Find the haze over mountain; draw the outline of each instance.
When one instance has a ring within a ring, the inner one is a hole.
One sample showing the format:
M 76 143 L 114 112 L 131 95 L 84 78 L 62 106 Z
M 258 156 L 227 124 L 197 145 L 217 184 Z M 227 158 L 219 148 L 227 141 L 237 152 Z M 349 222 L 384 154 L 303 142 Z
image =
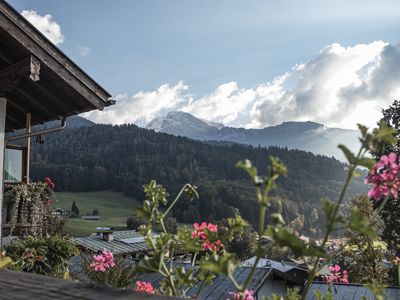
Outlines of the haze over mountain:
M 354 151 L 358 146 L 358 132 L 354 130 L 335 128 L 330 128 L 318 123 L 312 122 L 285 122 L 276 126 L 267 127 L 260 129 L 247 129 L 243 128 L 227 127 L 220 123 L 209 122 L 195 117 L 188 113 L 176 111 L 172 111 L 165 116 L 156 118 L 149 122 L 145 128 L 178 136 L 183 136 L 203 141 L 207 140 L 226 141 L 257 146 L 277 146 L 303 150 L 323 155 L 332 156 L 340 160 L 344 160 L 344 157 L 338 148 L 338 144 L 344 144 Z

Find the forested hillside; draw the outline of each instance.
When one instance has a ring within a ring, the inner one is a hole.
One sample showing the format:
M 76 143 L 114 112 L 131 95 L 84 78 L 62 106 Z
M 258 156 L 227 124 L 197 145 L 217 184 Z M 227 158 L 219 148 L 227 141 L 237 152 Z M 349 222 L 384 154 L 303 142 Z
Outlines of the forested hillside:
M 274 194 L 284 199 L 284 215 L 289 222 L 300 214 L 305 216 L 304 228 L 305 232 L 318 224 L 310 224 L 310 216 L 314 207 L 319 208 L 321 197 L 327 196 L 333 200 L 338 196 L 345 173 L 345 166 L 337 160 L 301 151 L 273 147 L 265 148 L 240 145 L 212 145 L 182 137 L 177 137 L 140 128 L 134 125 L 113 126 L 109 125 L 95 125 L 90 127 L 72 128 L 46 137 L 46 141 L 44 145 L 34 144 L 32 155 L 32 179 L 39 180 L 49 175 L 56 183 L 58 191 L 92 191 L 109 189 L 122 192 L 143 200 L 142 185 L 154 178 L 166 187 L 173 196 L 187 181 L 199 187 L 200 199 L 190 204 L 181 202 L 174 213 L 179 221 L 192 222 L 197 219 L 220 219 L 234 214 L 234 208 L 238 208 L 243 216 L 251 222 L 256 219 L 258 214 L 251 182 L 243 171 L 235 168 L 236 161 L 246 158 L 251 160 L 259 169 L 261 173 L 266 173 L 268 157 L 272 155 L 281 158 L 290 170 L 288 176 L 279 180 L 279 187 Z M 359 178 L 352 186 L 350 194 L 358 193 L 366 189 Z

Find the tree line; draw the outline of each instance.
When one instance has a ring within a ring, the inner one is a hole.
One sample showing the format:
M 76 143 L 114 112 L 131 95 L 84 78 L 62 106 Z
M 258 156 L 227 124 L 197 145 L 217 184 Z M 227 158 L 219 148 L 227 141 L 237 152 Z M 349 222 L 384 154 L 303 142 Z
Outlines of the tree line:
M 232 216 L 238 212 L 252 224 L 258 214 L 252 184 L 245 173 L 235 167 L 236 162 L 242 159 L 249 159 L 265 174 L 269 156 L 278 156 L 289 168 L 289 175 L 278 180 L 278 187 L 272 195 L 283 200 L 283 215 L 287 221 L 291 222 L 300 216 L 301 230 L 305 233 L 315 232 L 324 219 L 312 217 L 312 212 L 320 209 L 320 201 L 322 197 L 337 198 L 345 175 L 345 165 L 332 157 L 322 156 L 303 151 L 276 147 L 256 147 L 236 144 L 216 143 L 211 144 L 152 131 L 132 125 L 113 126 L 100 124 L 86 127 L 69 128 L 59 133 L 46 136 L 45 144 L 34 144 L 32 148 L 32 176 L 34 180 L 39 180 L 49 175 L 56 183 L 56 191 L 71 191 L 75 192 L 103 190 L 113 190 L 140 199 L 144 199 L 143 185 L 153 179 L 164 185 L 171 195 L 175 195 L 185 183 L 190 182 L 198 187 L 200 199 L 189 204 L 181 203 L 174 209 L 174 217 L 180 222 L 192 222 L 198 220 L 219 220 Z M 366 190 L 361 178 L 353 182 L 350 190 L 349 197 Z

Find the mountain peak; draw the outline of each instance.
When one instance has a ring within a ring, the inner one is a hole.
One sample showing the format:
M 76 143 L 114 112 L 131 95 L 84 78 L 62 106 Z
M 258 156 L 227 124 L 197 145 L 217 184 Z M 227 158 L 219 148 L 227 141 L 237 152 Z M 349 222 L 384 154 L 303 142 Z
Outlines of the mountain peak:
M 199 119 L 188 113 L 180 111 L 170 111 L 164 116 L 157 117 L 155 118 L 147 124 L 146 128 L 154 130 L 158 132 L 163 132 L 170 133 L 176 135 L 190 136 L 194 132 L 203 132 L 207 131 L 211 129 L 217 129 L 223 126 L 222 124 L 211 122 L 205 120 Z

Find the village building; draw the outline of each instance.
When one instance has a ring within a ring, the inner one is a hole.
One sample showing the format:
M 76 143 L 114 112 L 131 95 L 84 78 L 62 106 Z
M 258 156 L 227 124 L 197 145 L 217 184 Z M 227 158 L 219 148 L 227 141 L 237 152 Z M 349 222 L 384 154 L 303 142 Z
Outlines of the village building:
M 94 233 L 88 237 L 78 237 L 74 239 L 78 246 L 83 252 L 96 254 L 104 250 L 111 252 L 115 255 L 119 255 L 128 258 L 138 258 L 142 257 L 150 251 L 150 250 L 143 236 L 136 231 L 132 230 L 119 231 L 115 231 L 111 228 L 98 227 Z

